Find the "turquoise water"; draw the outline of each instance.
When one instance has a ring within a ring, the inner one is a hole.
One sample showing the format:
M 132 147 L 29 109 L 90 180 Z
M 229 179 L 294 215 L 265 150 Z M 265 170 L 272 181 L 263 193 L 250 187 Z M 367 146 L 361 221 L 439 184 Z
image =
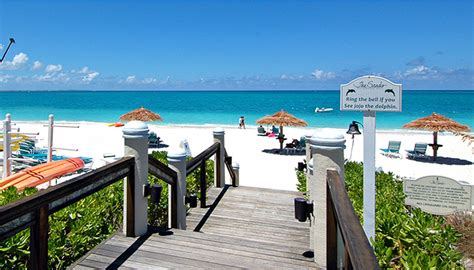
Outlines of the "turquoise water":
M 161 124 L 206 124 L 237 125 L 240 115 L 245 116 L 247 125 L 255 125 L 255 121 L 263 116 L 283 109 L 306 121 L 313 127 L 329 127 L 346 128 L 351 120 L 362 121 L 362 112 L 345 112 L 339 111 L 339 91 L 333 91 L 149 91 L 45 91 L 23 92 L 0 92 L 0 116 L 11 112 L 13 120 L 47 120 L 48 114 L 54 114 L 57 121 L 88 121 L 115 122 L 122 114 L 142 106 L 160 114 L 164 120 Z M 384 129 L 399 129 L 404 123 L 436 112 L 474 128 L 474 91 L 403 91 L 403 108 L 401 113 L 377 113 L 377 127 Z M 327 113 L 314 113 L 315 107 L 333 107 L 334 111 Z

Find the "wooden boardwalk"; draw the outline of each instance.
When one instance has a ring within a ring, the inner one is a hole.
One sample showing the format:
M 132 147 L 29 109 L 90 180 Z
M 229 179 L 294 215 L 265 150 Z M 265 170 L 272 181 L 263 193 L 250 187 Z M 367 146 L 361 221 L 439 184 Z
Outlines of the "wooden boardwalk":
M 188 230 L 174 229 L 170 232 L 152 233 L 138 238 L 126 238 L 120 233 L 115 235 L 90 252 L 74 265 L 72 269 L 116 269 L 164 269 L 168 268 L 193 269 L 318 269 L 311 258 L 305 258 L 302 254 L 309 250 L 309 223 L 300 223 L 294 219 L 293 198 L 299 196 L 297 192 L 245 187 L 226 187 L 222 189 L 212 188 L 208 194 L 208 205 L 217 202 L 207 208 L 196 208 L 191 210 L 187 218 Z

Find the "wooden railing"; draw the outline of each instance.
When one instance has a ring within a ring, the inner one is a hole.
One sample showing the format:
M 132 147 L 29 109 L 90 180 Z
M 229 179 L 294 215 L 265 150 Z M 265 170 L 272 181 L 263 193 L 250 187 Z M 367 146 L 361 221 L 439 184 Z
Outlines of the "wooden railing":
M 0 207 L 0 241 L 5 239 L 29 227 L 30 229 L 30 269 L 47 269 L 48 261 L 48 234 L 49 230 L 48 217 L 54 213 L 110 185 L 126 177 L 127 179 L 127 199 L 126 236 L 134 236 L 134 201 L 132 196 L 135 178 L 135 161 L 134 157 L 125 157 L 121 159 L 96 170 L 77 177 L 63 183 L 38 192 L 30 196 L 4 206 Z
M 171 186 L 170 201 L 171 207 L 169 215 L 171 216 L 171 228 L 177 228 L 177 202 L 178 198 L 177 191 L 177 173 L 166 165 L 149 155 L 148 162 L 148 173 L 162 180 Z
M 126 220 L 126 236 L 135 236 L 135 227 L 134 223 L 135 211 L 134 189 L 135 185 L 135 157 L 125 157 L 124 158 L 55 186 L 40 191 L 30 196 L 0 207 L 0 241 L 12 236 L 25 229 L 30 228 L 30 269 L 47 269 L 48 263 L 48 238 L 49 230 L 48 217 L 54 213 L 126 177 Z M 177 228 L 177 186 L 178 176 L 174 170 L 149 155 L 148 168 L 149 173 L 164 181 L 171 186 L 171 221 L 171 227 Z M 201 191 L 201 207 L 206 207 L 206 171 L 205 167 L 206 161 L 220 150 L 220 143 L 218 141 L 187 163 L 187 175 L 200 167 L 201 171 L 200 187 Z M 235 182 L 235 175 L 232 169 L 230 159 L 226 154 L 225 163 L 234 182 Z M 223 166 L 218 159 L 218 166 Z
M 337 263 L 338 245 L 344 244 L 344 253 L 343 255 L 344 269 L 380 269 L 377 259 L 364 232 L 359 219 L 355 212 L 344 185 L 340 176 L 337 170 L 329 169 L 327 172 L 327 247 L 327 269 L 338 269 Z M 338 227 L 344 243 L 338 243 L 337 238 Z
M 232 166 L 232 157 L 228 155 L 226 149 L 224 149 L 225 157 L 225 161 L 226 167 L 232 180 L 232 186 L 236 187 L 236 176 Z
M 195 157 L 187 162 L 186 167 L 187 170 L 186 173 L 188 175 L 192 173 L 197 169 L 200 168 L 200 207 L 202 208 L 206 207 L 206 194 L 207 190 L 206 177 L 206 161 L 214 155 L 219 151 L 221 146 L 219 142 L 215 142 L 215 143 Z M 226 166 L 231 177 L 233 186 L 235 186 L 235 174 L 232 168 L 231 162 L 231 157 L 228 156 L 226 150 L 224 149 L 225 153 L 225 157 L 224 162 Z M 222 165 L 217 158 L 216 162 L 217 172 L 220 171 L 219 167 L 224 165 Z

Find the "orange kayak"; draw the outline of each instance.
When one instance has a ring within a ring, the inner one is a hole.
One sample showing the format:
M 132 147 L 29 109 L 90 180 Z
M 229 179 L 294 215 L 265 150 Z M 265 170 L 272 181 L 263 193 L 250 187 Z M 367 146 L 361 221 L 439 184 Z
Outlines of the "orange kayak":
M 66 160 L 54 161 L 49 163 L 37 165 L 37 166 L 25 169 L 0 181 L 0 190 L 6 189 L 11 186 L 15 186 L 18 190 L 22 190 L 27 187 L 35 187 L 43 183 L 47 182 L 51 180 L 67 174 L 72 173 L 84 167 L 84 162 L 79 158 L 71 158 Z
M 117 123 L 112 123 L 108 124 L 108 126 L 113 127 L 120 127 L 124 126 L 124 124 L 120 122 L 115 122 Z

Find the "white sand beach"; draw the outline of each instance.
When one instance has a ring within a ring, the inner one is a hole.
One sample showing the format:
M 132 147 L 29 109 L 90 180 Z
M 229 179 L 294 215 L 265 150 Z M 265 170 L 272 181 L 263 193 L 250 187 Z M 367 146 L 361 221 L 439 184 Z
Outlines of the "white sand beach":
M 392 131 L 378 131 L 376 141 L 377 149 L 386 148 L 389 140 L 401 140 L 401 148 L 402 158 L 391 158 L 384 156 L 377 150 L 376 159 L 376 166 L 386 171 L 390 171 L 402 177 L 413 178 L 429 175 L 440 175 L 474 184 L 473 146 L 450 133 L 440 134 L 438 142 L 444 145 L 438 152 L 439 158 L 438 163 L 411 160 L 406 158 L 405 150 L 412 150 L 416 142 L 432 143 L 432 136 L 430 132 L 398 130 Z M 225 146 L 229 154 L 233 157 L 233 161 L 240 163 L 240 185 L 288 190 L 296 190 L 296 183 L 295 168 L 298 162 L 302 162 L 305 155 L 281 155 L 262 152 L 266 149 L 274 149 L 279 147 L 278 141 L 274 138 L 257 136 L 257 128 L 252 126 L 242 130 L 235 127 L 223 127 L 225 131 Z M 110 127 L 105 123 L 75 122 L 69 124 L 80 125 L 80 128 L 56 128 L 54 132 L 54 147 L 77 148 L 79 152 L 63 151 L 58 150 L 56 154 L 72 156 L 86 156 L 94 158 L 94 168 L 105 165 L 103 157 L 104 153 L 112 153 L 118 157 L 123 155 L 123 148 L 122 128 Z M 181 140 L 187 139 L 194 157 L 213 143 L 212 131 L 216 126 L 195 126 L 149 125 L 149 128 L 160 136 L 164 144 L 174 147 L 178 147 Z M 22 132 L 40 132 L 38 146 L 46 146 L 47 130 L 43 123 L 19 122 L 16 127 L 20 128 Z M 299 138 L 306 134 L 320 131 L 322 129 L 285 127 L 284 132 L 289 142 L 293 138 Z M 351 161 L 363 161 L 363 134 L 355 137 Z M 335 130 L 346 136 L 345 158 L 350 158 L 352 142 L 351 136 L 345 134 L 346 130 L 339 129 Z M 432 155 L 431 148 L 427 148 L 427 154 Z M 160 148 L 156 150 L 166 150 L 169 148 Z

